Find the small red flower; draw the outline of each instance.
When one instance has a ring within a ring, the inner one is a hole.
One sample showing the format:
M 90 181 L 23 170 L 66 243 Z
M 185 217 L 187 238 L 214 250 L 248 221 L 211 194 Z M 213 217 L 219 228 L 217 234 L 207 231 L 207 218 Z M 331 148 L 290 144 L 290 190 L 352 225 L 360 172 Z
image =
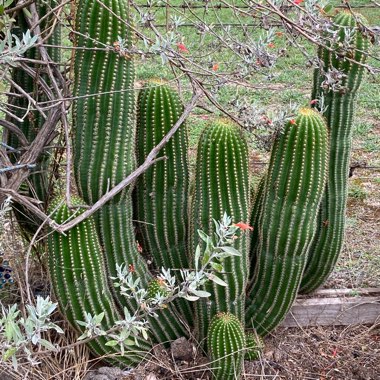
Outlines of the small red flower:
M 133 264 L 129 264 L 128 267 L 129 272 L 134 273 L 135 271 L 134 265 Z
M 241 222 L 235 224 L 233 225 L 243 230 L 248 230 L 253 231 L 253 227 L 241 221 Z
M 291 119 L 290 122 L 290 124 L 295 125 L 296 123 L 295 119 Z
M 213 64 L 212 69 L 214 71 L 218 71 L 219 67 L 218 63 L 214 63 L 216 64 Z
M 302 3 L 304 0 L 294 0 L 294 4 L 298 5 Z
M 113 42 L 114 49 L 118 52 L 120 51 L 120 43 L 118 41 L 114 41 L 116 42 Z
M 310 105 L 314 105 L 319 102 L 318 101 L 317 99 L 316 99 L 314 99 L 310 101 Z
M 267 45 L 269 48 L 275 48 L 275 44 L 272 42 Z
M 185 45 L 183 43 L 179 42 L 177 44 L 178 50 L 184 53 L 189 53 L 189 51 Z

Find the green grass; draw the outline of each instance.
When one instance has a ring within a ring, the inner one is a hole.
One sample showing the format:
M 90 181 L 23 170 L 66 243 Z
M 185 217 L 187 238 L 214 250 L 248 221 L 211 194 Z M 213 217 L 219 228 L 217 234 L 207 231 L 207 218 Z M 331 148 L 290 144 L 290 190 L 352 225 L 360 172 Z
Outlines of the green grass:
M 287 106 L 291 102 L 301 105 L 305 105 L 309 103 L 312 81 L 312 70 L 309 66 L 306 58 L 298 49 L 288 44 L 284 36 L 276 36 L 274 40 L 275 47 L 272 49 L 277 52 L 284 48 L 283 55 L 278 60 L 276 66 L 271 69 L 264 69 L 250 77 L 250 83 L 254 86 L 259 88 L 252 89 L 232 84 L 223 85 L 215 96 L 220 104 L 227 110 L 235 110 L 230 104 L 237 100 L 248 104 L 255 103 L 262 107 L 272 110 Z M 355 132 L 356 136 L 370 132 L 374 127 L 374 123 L 379 120 L 380 98 L 379 94 L 380 80 L 380 75 L 366 77 L 358 96 L 358 104 L 356 112 L 358 123 Z M 204 67 L 218 61 L 220 73 L 225 67 L 234 68 L 236 57 L 226 50 L 212 53 L 208 59 L 202 57 L 203 52 L 206 56 L 211 50 L 212 38 L 207 35 L 201 44 L 201 38 L 195 27 L 179 27 L 180 40 L 184 42 L 192 57 Z M 210 24 L 214 24 L 216 29 L 220 19 L 225 23 L 240 21 L 238 16 L 228 9 L 211 10 L 206 13 L 201 9 L 183 11 L 180 7 L 169 11 L 171 16 L 181 16 L 186 23 L 196 24 L 201 20 Z M 145 80 L 158 76 L 167 80 L 173 80 L 173 72 L 161 64 L 160 59 L 155 59 L 142 65 L 138 65 L 138 79 Z M 371 24 L 376 24 L 380 16 L 380 9 L 355 9 L 366 16 Z M 370 151 L 377 150 L 378 138 L 369 134 L 368 140 L 362 143 L 363 149 Z M 252 41 L 256 41 L 266 32 L 253 27 L 248 27 L 247 32 Z M 166 21 L 165 9 L 159 8 L 155 14 L 157 24 L 164 25 Z M 311 56 L 315 56 L 315 47 L 307 41 L 299 39 L 297 41 L 303 45 L 306 52 Z M 231 34 L 238 39 L 245 41 L 248 39 L 243 36 L 240 28 L 232 28 Z M 187 100 L 189 85 L 186 78 L 182 78 L 180 81 Z M 349 2 L 353 6 L 361 6 L 370 5 L 372 1 L 362 0 Z M 240 22 L 249 24 L 254 19 L 242 16 Z M 373 66 L 380 67 L 379 61 L 371 58 L 368 63 Z M 183 0 L 174 0 L 169 3 L 175 5 L 184 4 Z M 380 47 L 373 50 L 373 55 L 379 55 Z M 243 1 L 233 1 L 235 5 L 243 4 Z M 193 1 L 192 4 L 203 4 L 203 1 Z M 165 27 L 159 27 L 160 32 L 165 33 Z M 195 138 L 191 137 L 191 142 L 195 144 Z M 337 5 L 342 3 L 339 1 L 333 1 Z M 221 111 L 215 110 L 216 115 Z M 210 5 L 218 3 L 213 1 Z M 196 129 L 193 136 L 197 135 Z M 147 3 L 140 0 L 139 3 Z M 144 32 L 150 33 L 144 28 Z
M 348 189 L 348 197 L 352 199 L 358 200 L 362 200 L 366 199 L 368 195 L 366 190 L 362 184 L 358 182 L 352 182 L 354 183 L 350 183 Z

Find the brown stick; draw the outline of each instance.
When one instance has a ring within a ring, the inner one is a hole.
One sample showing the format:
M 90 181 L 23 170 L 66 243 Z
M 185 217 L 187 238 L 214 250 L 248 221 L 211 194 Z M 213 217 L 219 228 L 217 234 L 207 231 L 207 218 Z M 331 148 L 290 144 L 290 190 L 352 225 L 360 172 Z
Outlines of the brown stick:
M 24 147 L 28 145 L 29 144 L 23 132 L 14 124 L 9 121 L 5 120 L 0 120 L 0 125 L 7 129 L 11 132 L 16 135 L 19 140 L 21 145 Z

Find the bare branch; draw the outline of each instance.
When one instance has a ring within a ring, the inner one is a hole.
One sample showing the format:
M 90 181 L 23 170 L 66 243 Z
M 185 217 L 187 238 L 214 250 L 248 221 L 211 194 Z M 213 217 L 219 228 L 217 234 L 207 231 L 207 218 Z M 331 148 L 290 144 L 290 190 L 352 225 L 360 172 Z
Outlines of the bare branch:
M 9 121 L 0 119 L 0 125 L 7 129 L 15 135 L 16 135 L 19 140 L 21 145 L 25 147 L 25 145 L 26 147 L 29 143 L 23 132 L 22 132 L 20 128 L 19 128 L 14 124 Z

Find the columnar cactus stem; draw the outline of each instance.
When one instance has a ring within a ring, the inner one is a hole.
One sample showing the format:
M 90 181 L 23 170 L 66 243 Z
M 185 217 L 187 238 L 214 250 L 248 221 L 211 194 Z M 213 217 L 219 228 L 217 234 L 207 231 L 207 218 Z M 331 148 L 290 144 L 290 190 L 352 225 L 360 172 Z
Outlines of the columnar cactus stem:
M 123 20 L 129 19 L 127 2 L 106 0 L 102 3 L 95 0 L 78 0 L 76 6 L 76 25 L 75 44 L 79 49 L 75 50 L 74 63 L 74 88 L 73 93 L 76 98 L 73 105 L 74 140 L 73 145 L 75 178 L 80 195 L 87 204 L 93 204 L 112 187 L 130 174 L 135 167 L 134 142 L 135 137 L 134 116 L 135 105 L 134 84 L 134 65 L 133 60 L 122 55 L 115 51 L 91 50 L 91 48 L 113 46 L 119 36 L 125 39 L 125 48 L 130 47 L 132 38 L 130 29 Z M 127 189 L 114 198 L 100 210 L 95 219 L 101 242 L 104 248 L 110 276 L 116 277 L 116 265 L 127 264 L 133 265 L 144 280 L 149 274 L 145 265 L 137 252 L 132 223 L 132 209 L 131 190 Z
M 187 151 L 187 131 L 184 124 L 163 149 L 160 154 L 165 160 L 159 162 L 139 177 L 136 187 L 137 211 L 138 228 L 141 232 L 143 248 L 153 255 L 155 266 L 176 269 L 189 268 L 186 252 L 187 223 L 189 174 Z M 157 145 L 177 121 L 183 111 L 183 107 L 177 94 L 168 87 L 153 81 L 150 86 L 140 92 L 138 103 L 137 126 L 137 156 L 138 164 L 142 164 L 151 150 Z
M 28 182 L 22 184 L 20 190 L 30 196 L 37 199 L 42 202 L 42 206 L 46 211 L 49 201 L 49 191 L 52 185 L 50 182 L 54 174 L 48 173 L 48 169 L 50 161 L 50 154 L 46 151 L 39 159 L 37 163 L 37 167 L 29 177 Z M 23 119 L 23 122 L 13 121 L 23 133 L 29 143 L 33 141 L 45 120 L 38 111 L 31 109 L 26 113 L 30 106 L 29 100 L 23 96 L 15 96 L 9 95 L 10 111 L 14 114 Z M 15 66 L 12 72 L 12 80 L 34 98 L 38 102 L 46 101 L 46 97 L 38 86 L 38 82 L 21 68 Z M 28 238 L 36 232 L 40 224 L 40 220 L 26 208 L 16 204 L 14 208 L 17 220 L 20 225 L 25 237 Z M 51 31 L 54 15 L 50 15 L 42 20 L 40 26 L 42 31 L 48 31 L 49 35 L 47 43 L 53 45 L 59 45 L 61 38 L 61 29 L 58 23 Z M 14 32 L 21 40 L 23 34 L 28 30 L 28 24 L 25 16 L 22 10 L 17 14 Z M 38 0 L 36 4 L 38 12 L 41 19 L 53 7 L 57 5 L 56 0 L 50 0 L 46 1 Z M 60 62 L 60 49 L 53 47 L 47 47 L 47 51 L 53 62 Z M 37 60 L 41 59 L 38 48 L 32 47 L 25 52 L 25 57 L 30 59 Z M 21 143 L 16 136 L 11 135 L 6 139 L 9 145 L 16 149 L 21 147 Z M 44 69 L 37 63 L 30 64 L 36 72 L 41 72 L 41 78 L 49 84 L 49 79 L 44 73 Z M 11 89 L 10 93 L 19 92 L 15 89 Z
M 132 58 L 124 52 L 131 46 L 132 32 L 127 23 L 129 21 L 128 2 L 120 0 L 106 0 L 102 2 L 94 0 L 78 0 L 76 10 L 76 33 L 75 45 L 80 48 L 75 51 L 74 66 L 74 94 L 75 98 L 73 110 L 74 138 L 73 150 L 74 154 L 74 171 L 79 192 L 87 204 L 92 204 L 133 171 L 136 165 L 135 154 L 135 124 L 134 66 Z M 117 277 L 117 265 L 125 264 L 134 268 L 135 276 L 139 278 L 141 286 L 146 288 L 152 278 L 145 262 L 137 250 L 132 221 L 132 205 L 131 188 L 127 188 L 102 207 L 95 219 L 101 243 L 104 249 L 109 272 L 112 277 Z M 160 319 L 151 318 L 152 330 L 158 341 L 166 341 L 187 333 L 170 308 L 159 312 Z M 125 299 L 119 292 L 113 291 L 119 305 L 127 306 L 132 315 L 139 306 L 133 301 Z M 114 46 L 116 50 L 91 50 L 92 47 L 109 47 Z
M 257 219 L 252 222 L 258 230 L 258 244 L 252 246 L 255 252 L 251 252 L 256 261 L 250 288 L 247 295 L 246 324 L 255 328 L 259 336 L 264 336 L 280 323 L 288 311 L 297 293 L 306 262 L 308 250 L 315 231 L 317 214 L 326 181 L 328 152 L 328 136 L 325 121 L 319 113 L 310 109 L 301 109 L 296 119 L 288 122 L 282 135 L 274 142 L 268 171 L 265 176 L 264 195 L 255 199 L 261 203 Z
M 166 159 L 157 163 L 140 176 L 136 185 L 136 213 L 137 226 L 143 250 L 153 257 L 153 264 L 158 269 L 163 267 L 174 269 L 178 280 L 182 280 L 180 276 L 180 269 L 189 268 L 187 253 L 189 180 L 190 175 L 187 152 L 188 142 L 186 125 L 182 126 L 159 154 Z M 177 93 L 159 81 L 152 81 L 147 88 L 140 92 L 138 102 L 137 125 L 137 157 L 138 165 L 142 164 L 150 152 L 170 130 L 180 117 L 183 111 L 183 107 Z M 192 309 L 188 301 L 182 299 L 177 303 L 188 323 L 193 324 Z
M 221 220 L 225 212 L 237 223 L 241 221 L 248 222 L 249 216 L 248 152 L 246 142 L 241 132 L 237 126 L 226 120 L 222 119 L 214 122 L 205 129 L 200 139 L 198 147 L 195 187 L 192 203 L 192 253 L 199 243 L 202 248 L 204 243 L 200 239 L 197 231 L 201 230 L 212 237 L 214 230 L 213 219 Z M 234 246 L 241 254 L 241 257 L 229 257 L 224 260 L 224 270 L 223 279 L 228 285 L 224 287 L 212 283 L 205 286 L 205 290 L 211 293 L 211 297 L 197 302 L 197 315 L 196 320 L 198 337 L 200 341 L 206 336 L 209 324 L 213 316 L 218 312 L 224 311 L 235 314 L 239 319 L 244 320 L 244 313 L 245 291 L 248 275 L 248 261 L 249 235 L 246 231 L 241 233 Z
M 246 347 L 245 335 L 243 325 L 237 317 L 229 313 L 218 313 L 213 318 L 210 324 L 208 335 L 208 350 L 211 361 L 211 366 L 214 377 L 217 380 L 234 380 L 240 378 L 244 355 L 244 351 Z
M 127 24 L 129 20 L 128 2 L 119 0 L 115 1 L 78 0 L 76 7 L 76 21 L 75 46 L 79 48 L 75 51 L 74 62 L 74 87 L 73 94 L 76 98 L 73 104 L 73 116 L 74 138 L 73 150 L 74 154 L 74 171 L 79 192 L 87 204 L 93 204 L 112 187 L 117 184 L 131 173 L 135 167 L 134 144 L 135 137 L 134 118 L 135 105 L 134 82 L 135 75 L 133 59 L 121 53 L 120 49 L 131 47 L 132 32 Z M 118 45 L 118 36 L 124 39 L 124 46 L 119 46 L 119 52 L 110 50 L 90 50 L 94 48 L 112 47 Z M 127 188 L 113 199 L 112 203 L 130 197 L 130 188 Z
M 98 239 L 93 219 L 89 218 L 76 226 L 63 235 L 57 232 L 52 232 L 49 236 L 49 269 L 54 292 L 59 302 L 60 308 L 72 326 L 79 332 L 83 332 L 84 328 L 78 321 L 85 321 L 86 312 L 93 316 L 104 313 L 104 318 L 100 326 L 106 331 L 113 327 L 115 322 L 123 319 L 118 312 L 110 291 L 102 252 Z M 99 336 L 88 343 L 89 347 L 94 354 L 105 357 L 109 361 L 114 364 L 128 365 L 139 362 L 150 347 L 146 341 L 138 338 L 139 346 L 128 347 L 126 356 L 114 356 L 118 354 L 118 348 L 106 346 L 108 339 L 103 336 Z M 51 211 L 55 210 L 53 216 L 57 223 L 61 224 L 84 211 L 82 208 L 72 212 L 62 200 L 58 198 L 51 206 Z M 72 202 L 74 206 L 83 204 L 82 200 L 72 196 Z
M 357 21 L 366 23 L 360 15 L 354 15 L 348 11 L 343 11 L 334 18 L 334 23 L 338 31 L 338 41 L 334 45 L 327 44 L 335 51 L 319 48 L 318 56 L 324 66 L 315 70 L 313 91 L 312 95 L 313 99 L 318 99 L 324 96 L 324 106 L 328 108 L 324 111 L 330 134 L 330 151 L 329 174 L 324 196 L 320 208 L 318 219 L 317 231 L 310 250 L 309 257 L 300 288 L 301 292 L 306 293 L 313 291 L 323 284 L 333 269 L 339 256 L 343 244 L 345 223 L 345 215 L 347 196 L 347 184 L 351 149 L 354 102 L 364 74 L 364 67 L 359 64 L 365 63 L 369 45 L 368 37 L 363 34 Z M 339 89 L 333 89 L 324 84 L 325 74 L 332 69 L 336 69 L 343 74 Z M 340 45 L 346 45 L 348 41 L 349 47 L 348 51 L 342 51 Z M 345 58 L 348 57 L 360 63 L 354 63 L 349 61 Z M 349 31 L 353 32 L 349 40 Z

